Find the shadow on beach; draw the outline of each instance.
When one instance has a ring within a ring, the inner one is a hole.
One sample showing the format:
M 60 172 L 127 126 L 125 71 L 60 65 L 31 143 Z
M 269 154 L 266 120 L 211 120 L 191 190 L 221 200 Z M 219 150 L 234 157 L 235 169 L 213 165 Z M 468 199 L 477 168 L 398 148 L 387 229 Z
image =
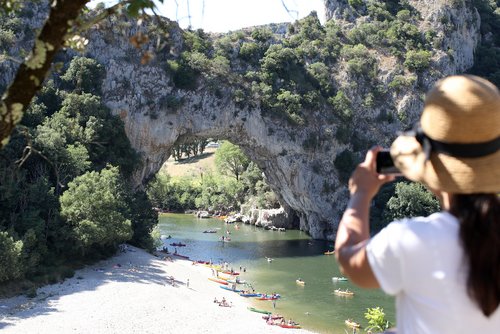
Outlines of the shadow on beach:
M 0 330 L 9 326 L 15 326 L 16 321 L 60 311 L 57 308 L 58 300 L 66 296 L 96 290 L 101 286 L 112 282 L 121 283 L 130 282 L 148 284 L 156 284 L 169 287 L 178 287 L 185 286 L 184 282 L 175 279 L 161 264 L 166 261 L 160 257 L 151 255 L 145 251 L 128 245 L 125 251 L 118 253 L 112 257 L 76 271 L 73 277 L 58 283 L 38 288 L 36 296 L 32 298 L 22 295 L 0 300 Z M 178 261 L 174 258 L 168 261 Z

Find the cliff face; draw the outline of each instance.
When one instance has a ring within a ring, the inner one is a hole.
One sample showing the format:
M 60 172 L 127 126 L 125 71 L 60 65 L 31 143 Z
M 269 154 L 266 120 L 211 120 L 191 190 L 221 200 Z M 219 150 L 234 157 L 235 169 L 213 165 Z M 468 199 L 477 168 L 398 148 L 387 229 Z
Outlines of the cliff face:
M 384 90 L 383 103 L 368 103 L 373 87 L 350 72 L 348 60 L 340 57 L 333 67 L 328 69 L 329 77 L 351 100 L 352 114 L 348 122 L 329 116 L 321 106 L 305 113 L 303 126 L 292 125 L 287 121 L 271 115 L 257 103 L 239 103 L 234 100 L 236 87 L 220 77 L 214 79 L 203 76 L 197 80 L 194 90 L 177 88 L 171 73 L 166 68 L 166 58 L 179 55 L 185 42 L 179 29 L 172 28 L 169 33 L 169 45 L 147 64 L 141 64 L 141 54 L 128 41 L 140 28 L 134 23 L 119 20 L 109 20 L 93 30 L 89 35 L 88 56 L 96 59 L 105 67 L 107 74 L 102 90 L 105 104 L 123 120 L 127 134 L 133 146 L 141 154 L 143 165 L 134 175 L 137 186 L 143 184 L 158 171 L 169 156 L 174 144 L 196 138 L 214 138 L 227 139 L 240 146 L 265 174 L 270 185 L 279 197 L 288 217 L 290 227 L 297 227 L 310 233 L 313 238 L 334 239 L 339 220 L 348 198 L 346 179 L 354 161 L 362 158 L 368 147 L 376 143 L 388 147 L 397 130 L 410 126 L 417 118 L 423 103 L 423 95 L 436 80 L 450 74 L 461 73 L 472 66 L 474 50 L 479 40 L 480 21 L 476 10 L 467 6 L 462 1 L 410 0 L 411 10 L 419 15 L 418 28 L 421 34 L 432 33 L 434 42 L 431 62 L 428 68 L 417 75 L 403 68 L 401 59 L 383 50 L 375 48 L 368 51 L 375 61 L 377 70 L 371 80 Z M 325 0 L 327 19 L 335 20 L 341 31 L 347 33 L 362 24 L 370 21 L 370 17 L 352 9 L 345 0 Z M 230 67 L 242 73 L 252 71 L 250 67 L 233 59 Z M 398 76 L 405 78 L 407 83 L 395 89 L 388 89 Z M 155 48 L 152 41 L 142 46 L 142 52 Z M 285 35 L 283 26 L 279 26 L 274 33 Z M 225 36 L 219 35 L 212 38 L 219 39 Z
M 89 51 L 108 71 L 103 89 L 105 102 L 124 121 L 127 134 L 132 144 L 142 154 L 143 166 L 134 176 L 138 185 L 157 172 L 169 155 L 172 147 L 179 141 L 186 141 L 191 138 L 214 137 L 227 139 L 241 147 L 244 151 L 264 172 L 270 185 L 277 194 L 289 215 L 290 225 L 297 225 L 315 238 L 334 238 L 339 219 L 347 201 L 346 180 L 340 181 L 338 169 L 334 165 L 335 157 L 353 145 L 352 141 L 341 142 L 336 135 L 346 125 L 339 122 L 329 123 L 320 110 L 308 114 L 306 126 L 292 127 L 287 122 L 267 116 L 259 107 L 239 106 L 232 97 L 233 88 L 221 82 L 216 94 L 202 80 L 194 91 L 177 89 L 161 64 L 154 61 L 146 65 L 140 65 L 133 50 L 126 40 L 117 38 L 109 42 L 104 32 L 96 31 L 92 36 Z M 438 79 L 446 75 L 462 72 L 472 66 L 474 49 L 479 39 L 479 17 L 475 10 L 459 4 L 453 7 L 441 1 L 409 1 L 415 10 L 419 12 L 422 19 L 419 26 L 423 33 L 432 27 L 440 44 L 434 52 L 430 69 L 415 83 L 389 95 L 386 107 L 362 108 L 360 103 L 354 106 L 352 122 L 354 129 L 352 136 L 368 146 L 369 142 L 389 145 L 396 131 L 416 120 L 422 105 L 422 94 Z M 367 17 L 354 17 L 345 1 L 325 1 L 328 19 L 336 19 L 341 27 L 348 30 Z M 353 78 L 346 72 L 344 63 L 340 62 L 331 73 L 355 102 L 366 94 L 364 84 L 352 85 Z M 379 64 L 378 80 L 387 86 L 395 76 L 398 60 L 389 55 L 372 51 Z M 379 121 L 380 115 L 385 113 L 405 114 L 404 120 L 385 124 Z M 181 106 L 170 108 L 161 101 L 172 96 L 183 101 Z M 182 47 L 180 33 L 174 39 L 179 44 L 170 46 L 174 51 Z

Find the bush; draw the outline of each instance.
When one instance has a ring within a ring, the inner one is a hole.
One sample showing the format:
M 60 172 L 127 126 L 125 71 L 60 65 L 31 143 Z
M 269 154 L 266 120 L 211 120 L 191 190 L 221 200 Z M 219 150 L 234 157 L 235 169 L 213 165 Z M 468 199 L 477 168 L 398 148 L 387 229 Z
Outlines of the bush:
M 352 118 L 353 114 L 352 106 L 351 101 L 345 93 L 341 90 L 337 92 L 337 94 L 333 97 L 329 97 L 328 101 L 332 106 L 336 114 L 345 120 L 349 120 Z
M 251 42 L 245 42 L 241 45 L 239 53 L 239 57 L 243 59 L 243 60 L 250 61 L 255 59 L 259 56 L 260 50 L 259 46 L 255 43 Z
M 10 280 L 19 278 L 23 276 L 23 266 L 21 258 L 23 245 L 22 241 L 16 241 L 6 232 L 0 232 L 0 282 L 4 282 Z
M 410 70 L 417 72 L 423 71 L 429 67 L 432 55 L 433 54 L 429 51 L 422 50 L 418 51 L 411 50 L 406 53 L 405 59 L 404 66 Z

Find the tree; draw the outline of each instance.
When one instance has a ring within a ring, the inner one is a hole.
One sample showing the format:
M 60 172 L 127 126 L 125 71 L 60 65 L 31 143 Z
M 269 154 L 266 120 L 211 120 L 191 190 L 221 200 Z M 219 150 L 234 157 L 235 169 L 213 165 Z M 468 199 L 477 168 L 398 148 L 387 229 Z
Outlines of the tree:
M 84 92 L 94 94 L 99 94 L 102 81 L 104 79 L 105 73 L 103 66 L 93 59 L 84 57 L 75 57 L 71 62 L 67 71 L 61 78 L 67 85 L 69 87 L 79 92 Z
M 407 217 L 426 216 L 440 210 L 440 206 L 438 201 L 434 195 L 425 188 L 422 184 L 413 182 L 411 183 L 400 182 L 396 184 L 395 193 L 389 200 L 384 214 L 386 221 L 391 221 Z
M 91 18 L 84 18 L 84 7 L 91 0 L 59 0 L 51 3 L 48 17 L 36 38 L 32 50 L 18 69 L 14 79 L 4 94 L 0 106 L 0 150 L 7 144 L 14 128 L 21 120 L 36 92 L 40 90 L 55 57 L 58 52 L 65 43 L 76 48 L 83 48 L 87 41 L 77 34 L 106 17 L 115 13 L 123 8 L 128 16 L 136 17 L 147 9 L 155 11 L 155 4 L 153 0 L 122 0 L 112 7 L 103 9 Z M 0 2 L 0 14 L 19 10 L 22 6 L 22 0 L 11 0 Z
M 235 177 L 238 182 L 240 177 L 247 167 L 250 161 L 238 146 L 234 145 L 227 141 L 223 141 L 221 145 L 215 153 L 215 163 L 217 167 L 221 174 L 231 175 Z
M 132 235 L 131 222 L 128 218 L 128 211 L 125 199 L 124 187 L 117 167 L 110 166 L 100 172 L 91 171 L 77 177 L 68 184 L 68 188 L 60 198 L 61 214 L 72 230 L 76 248 L 84 255 L 91 251 L 93 247 L 116 246 L 120 243 L 130 239 Z
M 0 282 L 2 282 L 20 277 L 23 275 L 21 256 L 22 248 L 22 241 L 14 241 L 12 237 L 11 238 L 7 232 L 0 232 Z

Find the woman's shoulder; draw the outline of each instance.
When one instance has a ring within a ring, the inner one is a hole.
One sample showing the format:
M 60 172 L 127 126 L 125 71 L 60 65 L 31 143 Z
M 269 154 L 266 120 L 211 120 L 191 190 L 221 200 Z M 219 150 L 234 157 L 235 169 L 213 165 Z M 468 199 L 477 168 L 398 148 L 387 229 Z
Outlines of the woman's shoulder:
M 390 223 L 387 227 L 394 233 L 403 234 L 415 234 L 420 235 L 424 234 L 437 236 L 441 234 L 448 234 L 452 231 L 456 231 L 459 227 L 458 220 L 451 214 L 445 211 L 437 212 L 425 217 L 417 217 L 404 219 Z

